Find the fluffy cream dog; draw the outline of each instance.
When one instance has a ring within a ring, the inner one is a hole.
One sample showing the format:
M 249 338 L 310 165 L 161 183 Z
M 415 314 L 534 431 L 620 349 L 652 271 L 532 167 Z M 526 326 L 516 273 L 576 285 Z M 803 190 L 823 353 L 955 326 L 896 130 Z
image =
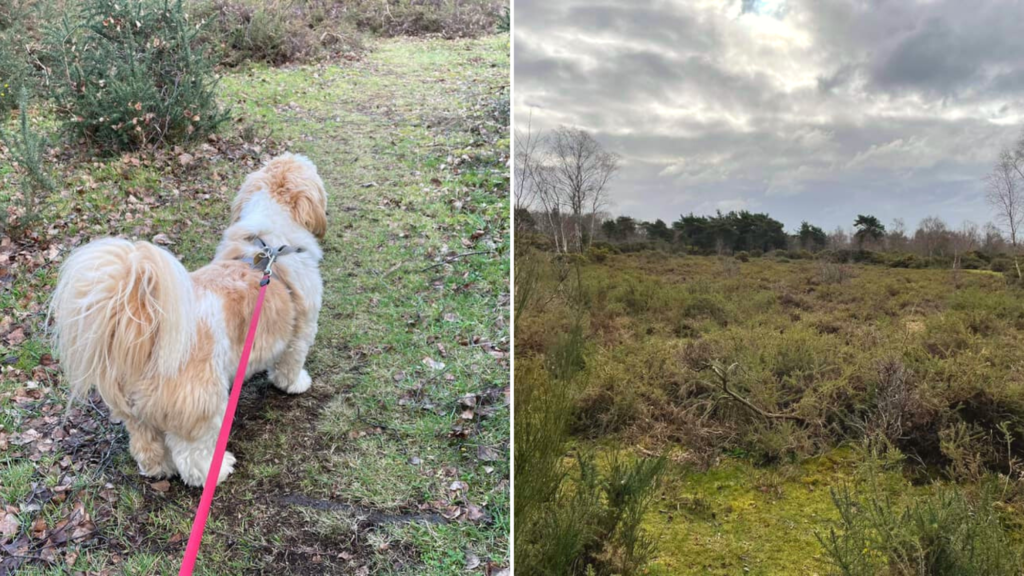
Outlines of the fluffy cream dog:
M 299 394 L 311 387 L 311 378 L 303 366 L 316 334 L 323 289 L 318 265 L 323 255 L 316 241 L 325 235 L 327 193 L 313 163 L 303 156 L 284 154 L 247 177 L 233 203 L 231 222 L 210 264 L 189 274 L 171 253 L 149 243 L 110 238 L 97 240 L 75 250 L 62 267 L 51 306 L 56 348 L 73 393 L 82 397 L 95 385 L 114 417 L 124 421 L 130 436 L 130 450 L 143 475 L 157 477 L 179 474 L 186 485 L 202 486 L 210 466 L 231 383 L 255 305 L 262 272 L 251 265 L 258 237 L 274 248 L 286 245 L 298 250 L 275 261 L 246 376 L 266 370 L 272 383 L 285 392 Z M 232 472 L 236 457 L 227 452 L 218 481 L 222 481 Z

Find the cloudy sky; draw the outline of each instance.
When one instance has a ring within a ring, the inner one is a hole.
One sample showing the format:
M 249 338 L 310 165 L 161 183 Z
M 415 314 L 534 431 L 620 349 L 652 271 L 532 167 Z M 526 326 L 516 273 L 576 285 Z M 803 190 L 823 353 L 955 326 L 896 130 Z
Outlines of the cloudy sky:
M 614 213 L 671 221 L 683 213 L 738 209 L 767 212 L 793 229 L 804 219 L 828 229 L 850 226 L 857 213 L 872 213 L 887 223 L 902 217 L 912 231 L 923 217 L 936 214 L 954 226 L 967 219 L 982 224 L 992 219 L 982 183 L 1000 147 L 1010 143 L 1024 125 L 1024 1 L 889 0 L 515 0 L 515 122 L 521 130 L 529 119 L 535 132 L 565 124 L 587 129 L 607 148 L 621 155 L 623 166 L 610 191 Z

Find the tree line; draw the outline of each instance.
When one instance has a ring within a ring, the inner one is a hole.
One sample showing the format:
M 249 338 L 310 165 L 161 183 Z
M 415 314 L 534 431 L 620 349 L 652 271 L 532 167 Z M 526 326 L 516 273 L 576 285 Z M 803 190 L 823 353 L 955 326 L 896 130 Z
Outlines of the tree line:
M 517 230 L 545 236 L 556 252 L 585 252 L 596 241 L 620 245 L 641 243 L 674 247 L 697 253 L 714 254 L 780 250 L 804 250 L 814 253 L 826 250 L 850 250 L 901 253 L 950 260 L 956 268 L 965 254 L 976 252 L 992 255 L 1011 255 L 1020 278 L 1021 272 L 1017 257 L 1024 221 L 1024 134 L 1002 149 L 991 172 L 986 177 L 986 199 L 995 213 L 994 221 L 981 226 L 968 221 L 953 229 L 937 216 L 925 217 L 911 233 L 903 220 L 896 218 L 887 226 L 872 214 L 859 214 L 848 229 L 838 227 L 829 233 L 805 220 L 796 231 L 787 234 L 783 223 L 766 214 L 746 211 L 717 212 L 712 215 L 683 214 L 670 223 L 660 219 L 645 221 L 626 216 L 612 216 L 605 211 L 609 185 L 619 167 L 619 157 L 607 151 L 587 132 L 577 128 L 561 126 L 547 135 L 537 135 L 528 127 L 515 133 L 515 223 Z

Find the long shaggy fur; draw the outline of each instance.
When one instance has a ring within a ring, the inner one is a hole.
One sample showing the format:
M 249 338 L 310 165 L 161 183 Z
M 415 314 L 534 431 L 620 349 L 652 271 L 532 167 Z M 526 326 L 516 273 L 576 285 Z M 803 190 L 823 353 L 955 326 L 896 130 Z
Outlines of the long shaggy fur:
M 262 272 L 249 265 L 258 250 L 253 241 L 257 236 L 272 246 L 294 246 L 302 249 L 276 261 L 248 368 L 248 375 L 266 370 L 272 383 L 287 393 L 302 393 L 313 383 L 302 365 L 315 338 L 323 288 L 318 266 L 322 253 L 316 242 L 326 231 L 326 192 L 314 165 L 307 158 L 286 153 L 246 179 L 232 206 L 232 224 L 224 233 L 213 262 L 190 274 L 170 253 L 149 243 L 106 238 L 76 249 L 63 266 L 51 304 L 56 349 L 74 395 L 85 396 L 94 385 L 115 417 L 124 421 L 130 436 L 130 450 L 145 476 L 180 475 L 186 484 L 201 487 L 208 471 L 233 376 L 255 304 Z M 227 452 L 218 482 L 233 471 L 234 455 Z
M 268 191 L 274 201 L 290 211 L 296 222 L 315 234 L 317 238 L 322 239 L 326 231 L 327 222 L 326 218 L 327 199 L 325 189 L 314 165 L 304 155 L 284 154 L 270 161 L 266 167 L 249 175 L 244 181 L 232 205 L 232 224 L 240 219 L 243 207 L 258 191 Z
M 125 385 L 145 379 L 172 375 L 181 368 L 195 342 L 195 300 L 187 271 L 170 253 L 149 243 L 106 238 L 91 243 L 74 251 L 62 267 L 51 305 L 51 313 L 56 319 L 53 330 L 56 347 L 73 393 L 81 398 L 95 385 L 106 403 L 120 419 L 130 411 Z

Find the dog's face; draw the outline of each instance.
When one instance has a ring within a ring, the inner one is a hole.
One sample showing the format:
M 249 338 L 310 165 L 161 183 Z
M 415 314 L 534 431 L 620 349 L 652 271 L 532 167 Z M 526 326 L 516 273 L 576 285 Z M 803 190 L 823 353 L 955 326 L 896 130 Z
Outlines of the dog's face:
M 258 190 L 267 190 L 273 199 L 288 210 L 293 221 L 302 226 L 321 240 L 325 235 L 327 223 L 327 197 L 323 183 L 317 172 L 315 165 L 307 158 L 301 155 L 285 154 L 272 160 L 260 170 L 249 175 L 244 182 L 232 205 L 232 224 L 238 221 L 245 205 Z

